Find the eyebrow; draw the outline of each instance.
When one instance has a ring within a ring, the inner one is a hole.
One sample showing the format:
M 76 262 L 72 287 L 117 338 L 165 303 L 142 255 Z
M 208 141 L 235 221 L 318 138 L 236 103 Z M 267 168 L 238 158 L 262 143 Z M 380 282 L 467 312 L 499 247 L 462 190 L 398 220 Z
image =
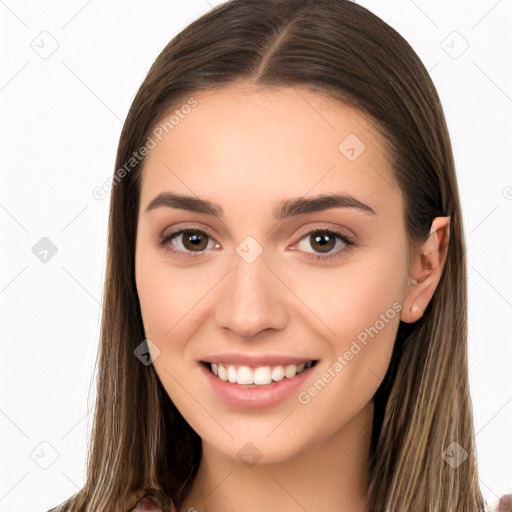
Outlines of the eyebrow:
M 373 215 L 377 215 L 376 211 L 370 206 L 348 194 L 340 194 L 333 193 L 329 194 L 323 194 L 311 197 L 301 197 L 288 199 L 282 202 L 273 209 L 274 220 L 281 220 L 292 216 L 326 210 L 332 208 L 349 208 L 359 210 Z M 148 205 L 145 211 L 147 213 L 159 207 L 167 207 L 181 209 L 193 212 L 208 214 L 220 219 L 224 219 L 224 209 L 217 203 L 196 197 L 168 192 L 164 192 L 155 197 Z

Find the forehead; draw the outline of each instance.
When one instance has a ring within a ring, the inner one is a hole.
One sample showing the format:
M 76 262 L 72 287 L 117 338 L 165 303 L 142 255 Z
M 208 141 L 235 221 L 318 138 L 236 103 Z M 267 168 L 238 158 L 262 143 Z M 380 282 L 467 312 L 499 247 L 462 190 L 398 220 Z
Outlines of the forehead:
M 323 94 L 298 87 L 261 88 L 246 84 L 236 84 L 213 91 L 198 91 L 164 115 L 151 135 L 155 144 L 146 157 L 143 170 L 141 197 L 141 206 L 147 204 L 155 194 L 168 190 L 189 194 L 215 197 L 217 201 L 248 206 L 252 202 L 263 204 L 275 199 L 324 192 L 345 192 L 355 194 L 378 206 L 384 207 L 391 201 L 401 201 L 383 139 L 368 116 Z

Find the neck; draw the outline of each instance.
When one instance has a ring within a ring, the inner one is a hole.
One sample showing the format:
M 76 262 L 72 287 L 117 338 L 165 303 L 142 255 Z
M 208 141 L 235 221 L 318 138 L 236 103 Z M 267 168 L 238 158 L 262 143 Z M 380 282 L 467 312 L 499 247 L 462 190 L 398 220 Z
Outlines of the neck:
M 350 512 L 365 512 L 369 480 L 370 449 L 373 415 L 373 405 L 371 401 L 358 415 L 331 436 L 306 449 L 292 459 L 272 464 L 258 464 L 248 467 L 239 461 L 225 456 L 203 441 L 203 457 L 191 490 L 179 512 L 245 512 L 258 510 L 273 511 L 294 510 Z

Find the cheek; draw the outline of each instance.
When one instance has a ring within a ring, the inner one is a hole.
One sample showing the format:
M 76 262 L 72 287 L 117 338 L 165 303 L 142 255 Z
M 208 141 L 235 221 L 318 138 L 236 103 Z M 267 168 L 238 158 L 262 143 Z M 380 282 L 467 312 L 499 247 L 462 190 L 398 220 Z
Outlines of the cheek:
M 187 355 L 187 341 L 193 338 L 194 333 L 201 324 L 204 305 L 200 299 L 206 294 L 194 273 L 170 268 L 163 259 L 151 257 L 145 258 L 141 257 L 137 262 L 136 281 L 145 335 L 150 340 L 158 347 L 159 355 L 152 354 L 154 368 L 167 393 L 179 407 L 180 411 L 187 413 L 193 406 L 190 402 L 190 397 L 184 390 L 183 385 L 189 377 L 183 359 L 190 359 Z
M 210 294 L 219 278 L 219 270 L 210 265 L 200 269 L 192 267 L 177 268 L 170 265 L 168 258 L 165 254 L 141 247 L 136 256 L 136 284 L 143 322 L 145 335 L 155 343 L 163 353 L 183 353 L 187 347 L 187 343 L 204 321 L 209 302 Z
M 321 319 L 332 334 L 352 331 L 373 325 L 394 303 L 401 303 L 403 296 L 402 286 L 406 270 L 406 249 L 399 244 L 395 247 L 389 246 L 380 250 L 362 251 L 358 254 L 354 253 L 347 263 L 327 269 L 316 269 L 309 272 L 293 272 L 288 275 L 287 279 L 294 283 L 293 288 L 306 305 Z
M 308 384 L 298 396 L 299 403 L 304 405 L 303 416 L 304 424 L 312 424 L 320 418 L 326 433 L 333 432 L 356 416 L 371 400 L 385 375 L 390 362 L 400 318 L 401 303 L 400 288 L 402 269 L 399 255 L 395 253 L 396 265 L 389 265 L 394 255 L 390 253 L 386 257 L 362 259 L 350 269 L 341 267 L 322 278 L 309 281 L 308 285 L 315 284 L 316 293 L 309 293 L 308 307 L 315 311 L 329 330 L 321 329 L 328 346 L 325 359 L 315 381 Z M 308 291 L 304 287 L 301 292 L 307 298 Z
M 146 337 L 154 337 L 158 344 L 168 339 L 180 340 L 175 333 L 182 330 L 188 319 L 188 315 L 193 316 L 193 305 L 198 299 L 198 293 L 195 283 L 179 272 L 173 272 L 164 264 L 152 265 L 141 263 L 138 274 L 137 283 L 137 288 Z
M 326 366 L 330 367 L 337 360 L 341 365 L 337 365 L 337 375 L 343 373 L 344 377 L 337 379 L 339 385 L 355 392 L 372 394 L 386 373 L 392 352 L 400 319 L 402 296 L 402 285 L 406 268 L 406 247 L 397 240 L 395 245 L 388 245 L 385 249 L 362 252 L 347 264 L 325 271 L 317 271 L 315 275 L 299 281 L 295 278 L 296 288 L 300 296 L 315 315 L 307 314 L 316 325 L 322 325 L 321 330 L 329 345 L 329 357 Z
M 162 339 L 166 332 L 172 327 L 176 320 L 175 317 L 178 313 L 179 304 L 171 287 L 166 285 L 166 280 L 164 272 L 157 266 L 152 266 L 143 260 L 139 265 L 137 271 L 137 289 L 145 331 L 146 337 L 151 338 Z
M 335 321 L 337 330 L 344 331 L 352 337 L 356 337 L 374 327 L 381 331 L 382 337 L 387 337 L 392 329 L 388 329 L 390 320 L 394 320 L 401 301 L 400 289 L 401 291 L 402 274 L 398 272 L 399 264 L 394 268 L 390 268 L 383 262 L 376 262 L 367 268 L 363 268 L 344 279 L 344 290 L 339 296 L 337 307 L 337 316 L 334 316 L 336 311 L 332 308 L 330 312 Z M 390 323 L 398 323 L 398 316 L 395 321 Z

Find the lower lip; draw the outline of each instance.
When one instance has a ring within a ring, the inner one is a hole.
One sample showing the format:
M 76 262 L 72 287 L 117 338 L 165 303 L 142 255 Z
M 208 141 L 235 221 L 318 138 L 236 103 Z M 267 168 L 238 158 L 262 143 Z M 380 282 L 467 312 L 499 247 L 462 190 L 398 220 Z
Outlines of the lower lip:
M 199 364 L 201 370 L 206 377 L 209 384 L 213 392 L 226 403 L 234 407 L 249 409 L 260 409 L 274 406 L 288 397 L 307 380 L 311 373 L 311 371 L 316 365 L 306 370 L 290 379 L 286 377 L 279 381 L 269 385 L 247 386 L 225 381 L 214 375 L 203 363 Z

